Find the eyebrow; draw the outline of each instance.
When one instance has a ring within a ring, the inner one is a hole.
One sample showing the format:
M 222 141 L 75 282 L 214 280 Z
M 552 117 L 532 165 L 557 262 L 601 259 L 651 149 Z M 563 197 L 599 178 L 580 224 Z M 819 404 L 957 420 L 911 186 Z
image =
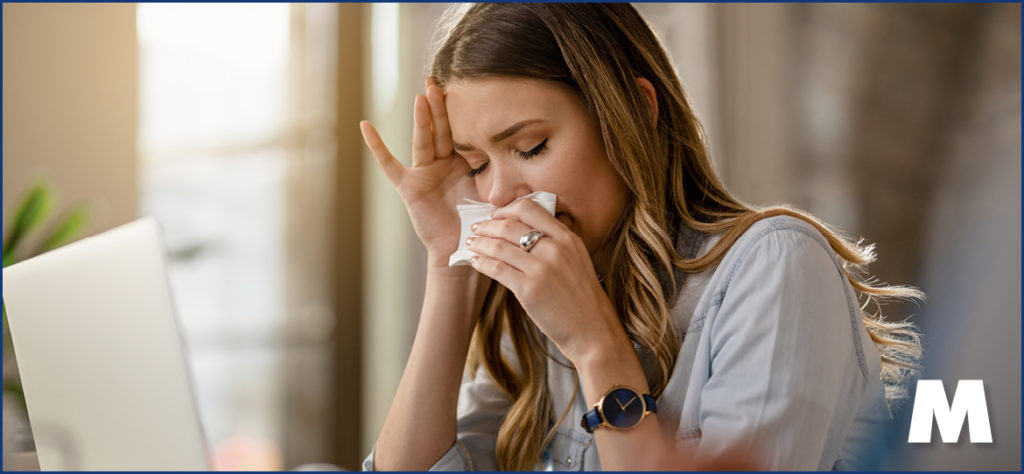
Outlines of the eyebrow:
M 514 124 L 502 131 L 492 136 L 489 140 L 493 143 L 498 143 L 514 135 L 527 126 L 535 123 L 544 122 L 542 119 L 527 119 Z M 458 151 L 464 152 L 476 150 L 473 146 L 453 142 L 453 148 Z

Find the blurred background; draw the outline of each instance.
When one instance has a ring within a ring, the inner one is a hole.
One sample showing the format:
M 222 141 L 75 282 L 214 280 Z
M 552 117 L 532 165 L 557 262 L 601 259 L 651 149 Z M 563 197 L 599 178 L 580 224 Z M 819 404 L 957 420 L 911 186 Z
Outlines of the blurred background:
M 22 237 L 24 249 L 36 248 L 69 216 L 76 216 L 75 238 L 94 234 L 148 214 L 161 222 L 171 255 L 171 281 L 183 328 L 203 425 L 223 467 L 285 469 L 322 461 L 354 470 L 370 449 L 393 396 L 411 344 L 422 296 L 425 256 L 397 195 L 377 169 L 358 136 L 357 120 L 373 120 L 391 149 L 408 164 L 413 96 L 422 89 L 435 25 L 446 4 L 3 4 L 3 215 L 6 261 L 12 218 L 34 188 L 47 191 L 53 221 Z M 881 281 L 919 286 L 928 294 L 927 304 L 887 306 L 890 318 L 912 317 L 925 333 L 924 378 L 943 380 L 950 395 L 958 379 L 984 380 L 995 443 L 972 446 L 965 431 L 957 444 L 907 445 L 910 403 L 904 404 L 890 432 L 879 434 L 879 463 L 898 469 L 1020 469 L 1021 397 L 1021 13 L 1019 4 L 823 4 L 766 5 L 640 4 L 641 9 L 664 43 L 708 133 L 715 166 L 732 192 L 750 204 L 788 203 L 809 210 L 851 234 L 878 244 L 879 260 L 871 269 Z M 4 390 L 4 467 L 30 466 L 31 434 L 12 391 Z M 4 353 L 5 388 L 18 377 L 14 358 Z

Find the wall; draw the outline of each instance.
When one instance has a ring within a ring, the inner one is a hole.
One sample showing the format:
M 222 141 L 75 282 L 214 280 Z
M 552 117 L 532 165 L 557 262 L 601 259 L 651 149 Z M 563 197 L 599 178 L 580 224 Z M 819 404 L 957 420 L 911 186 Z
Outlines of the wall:
M 363 239 L 365 243 L 363 291 L 363 341 L 362 394 L 363 399 L 361 451 L 365 456 L 371 450 L 390 406 L 406 363 L 417 326 L 425 286 L 426 252 L 415 233 L 398 193 L 386 179 L 369 152 L 363 145 L 364 210 Z M 374 124 L 392 153 L 406 166 L 410 165 L 413 96 L 422 93 L 431 55 L 431 45 L 436 23 L 449 5 L 437 3 L 407 4 L 375 4 L 369 9 L 367 38 L 371 47 L 365 61 L 366 107 L 364 116 Z
M 5 228 L 24 191 L 39 178 L 48 180 L 58 195 L 57 212 L 79 201 L 89 201 L 92 218 L 88 230 L 89 235 L 126 222 L 137 216 L 136 89 L 137 64 L 134 5 L 3 4 L 3 220 Z
M 885 307 L 886 316 L 897 321 L 909 317 L 922 329 L 925 354 L 921 378 L 943 380 L 951 394 L 959 378 L 984 380 L 995 443 L 972 446 L 963 434 L 959 443 L 907 444 L 911 403 L 904 403 L 885 436 L 879 435 L 878 465 L 904 469 L 1020 469 L 1020 87 L 1020 5 L 940 4 L 726 4 L 712 5 L 638 4 L 667 47 L 710 136 L 713 160 L 727 187 L 742 200 L 757 205 L 790 201 L 849 233 L 877 244 L 879 259 L 869 269 L 882 282 L 917 286 L 929 296 L 924 304 L 893 303 Z

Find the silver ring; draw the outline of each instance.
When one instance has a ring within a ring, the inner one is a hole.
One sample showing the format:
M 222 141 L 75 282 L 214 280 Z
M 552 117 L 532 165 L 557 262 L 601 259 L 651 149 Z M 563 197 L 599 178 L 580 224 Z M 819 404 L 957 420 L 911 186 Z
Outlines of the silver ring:
M 519 244 L 525 251 L 529 252 L 532 248 L 544 235 L 541 231 L 537 230 L 530 230 L 521 237 Z

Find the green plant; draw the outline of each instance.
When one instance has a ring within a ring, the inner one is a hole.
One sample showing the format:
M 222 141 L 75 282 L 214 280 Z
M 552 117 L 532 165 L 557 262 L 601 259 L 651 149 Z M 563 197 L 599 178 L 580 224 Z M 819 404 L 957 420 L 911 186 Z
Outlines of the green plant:
M 42 227 L 53 206 L 55 199 L 54 194 L 47 184 L 39 181 L 26 194 L 16 209 L 7 235 L 3 242 L 2 255 L 3 268 L 22 260 L 52 250 L 77 238 L 89 221 L 86 205 L 76 205 L 56 220 L 57 224 L 50 227 L 50 231 L 32 251 L 28 252 L 23 251 L 28 237 L 37 229 Z M 24 397 L 20 382 L 16 377 L 9 377 L 5 370 L 2 387 L 3 393 L 17 399 L 24 407 Z M 3 353 L 5 358 L 12 354 L 7 322 L 6 307 L 4 303 L 3 308 Z
M 35 250 L 27 254 L 19 254 L 18 250 L 22 247 L 26 237 L 45 220 L 53 205 L 54 198 L 53 193 L 45 183 L 40 182 L 31 188 L 18 207 L 13 217 L 9 232 L 3 243 L 3 266 L 5 267 L 22 259 L 37 255 L 56 248 L 69 242 L 77 236 L 86 225 L 88 219 L 87 208 L 83 205 L 76 206 L 64 215 L 57 225 Z

